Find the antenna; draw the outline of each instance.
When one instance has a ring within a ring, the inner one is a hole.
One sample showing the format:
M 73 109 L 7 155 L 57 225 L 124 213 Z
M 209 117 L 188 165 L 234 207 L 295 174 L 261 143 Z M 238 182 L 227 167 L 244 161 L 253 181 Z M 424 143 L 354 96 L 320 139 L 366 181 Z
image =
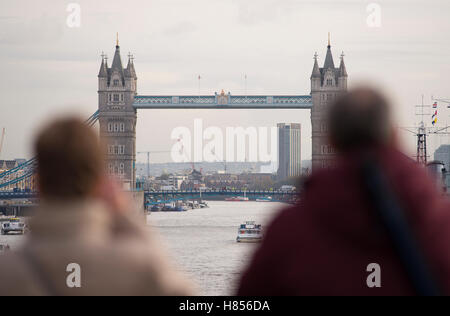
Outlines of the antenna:
M 245 95 L 247 98 L 247 74 L 245 74 L 244 77 L 244 85 Z
M 144 151 L 140 152 L 137 152 L 137 154 L 146 154 L 147 156 L 147 176 L 149 179 L 150 175 L 150 154 L 155 154 L 170 153 L 170 151 Z
M 428 160 L 427 136 L 432 135 L 449 135 L 450 133 L 447 131 L 450 127 L 450 126 L 442 127 L 439 128 L 436 126 L 428 128 L 425 121 L 424 122 L 424 117 L 427 115 L 431 116 L 431 113 L 423 111 L 425 108 L 430 109 L 432 108 L 432 105 L 428 105 L 424 103 L 424 97 L 422 94 L 422 104 L 415 106 L 415 116 L 421 116 L 421 120 L 418 126 L 411 128 L 399 127 L 402 129 L 413 134 L 417 137 L 417 146 L 416 161 L 421 164 L 426 165 Z M 432 98 L 433 101 L 437 101 L 437 99 Z M 442 100 L 438 101 L 446 102 L 446 101 Z M 450 100 L 446 103 L 450 104 Z
M 0 141 L 0 156 L 2 151 L 5 135 L 5 133 L 6 129 L 4 128 L 3 127 L 1 136 Z
M 421 117 L 421 121 L 418 128 L 417 135 L 417 150 L 416 161 L 421 164 L 426 165 L 427 163 L 428 158 L 427 153 L 427 138 L 426 125 L 424 121 L 424 114 L 425 116 L 424 109 L 427 108 L 431 108 L 431 106 L 429 105 L 425 105 L 424 102 L 424 95 L 422 95 L 422 104 L 420 105 L 416 105 L 416 115 L 420 115 Z M 417 108 L 420 108 L 421 113 L 417 113 Z

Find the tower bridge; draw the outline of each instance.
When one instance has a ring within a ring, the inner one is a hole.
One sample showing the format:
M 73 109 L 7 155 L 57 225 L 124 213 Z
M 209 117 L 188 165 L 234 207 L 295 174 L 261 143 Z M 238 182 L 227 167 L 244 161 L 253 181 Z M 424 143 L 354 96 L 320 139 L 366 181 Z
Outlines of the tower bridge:
M 107 159 L 109 173 L 117 175 L 132 187 L 135 183 L 136 137 L 136 123 L 138 110 L 153 109 L 170 109 L 175 110 L 194 109 L 198 110 L 207 109 L 229 110 L 236 109 L 265 109 L 269 110 L 290 109 L 311 110 L 312 136 L 312 169 L 326 167 L 332 163 L 333 153 L 326 134 L 327 130 L 325 116 L 327 108 L 332 101 L 347 89 L 347 73 L 344 61 L 344 55 L 342 54 L 339 67 L 335 67 L 329 40 L 326 55 L 323 67 L 319 67 L 317 52 L 314 56 L 313 70 L 310 77 L 311 83 L 311 90 L 309 94 L 289 95 L 235 95 L 223 92 L 210 95 L 137 95 L 137 77 L 133 57 L 129 55 L 127 66 L 123 67 L 121 58 L 119 42 L 117 40 L 115 54 L 110 68 L 106 59 L 103 55 L 98 77 L 99 81 L 99 109 L 100 135 L 110 148 Z M 121 146 L 121 150 L 115 150 L 115 146 Z
M 334 154 L 327 136 L 326 113 L 328 107 L 332 101 L 347 90 L 347 81 L 348 77 L 344 61 L 344 54 L 341 55 L 339 67 L 335 67 L 329 40 L 323 67 L 319 67 L 317 52 L 314 56 L 313 72 L 310 76 L 311 84 L 311 90 L 308 94 L 290 95 L 235 95 L 223 92 L 210 95 L 191 96 L 183 95 L 166 96 L 158 95 L 137 95 L 137 74 L 135 69 L 133 56 L 128 55 L 128 64 L 124 67 L 122 62 L 119 43 L 117 39 L 114 57 L 110 67 L 107 58 L 103 53 L 98 77 L 98 110 L 86 122 L 91 125 L 98 121 L 100 126 L 100 137 L 108 147 L 106 160 L 109 173 L 122 179 L 132 190 L 135 186 L 136 180 L 135 168 L 136 156 L 136 126 L 138 110 L 153 109 L 170 109 L 175 110 L 194 109 L 198 110 L 207 109 L 229 110 L 236 109 L 265 109 L 269 110 L 290 109 L 309 110 L 311 114 L 312 140 L 312 169 L 325 168 L 332 164 Z M 27 181 L 34 176 L 35 159 L 30 160 L 12 171 L 0 174 L 0 190 L 7 190 L 13 188 L 18 182 Z

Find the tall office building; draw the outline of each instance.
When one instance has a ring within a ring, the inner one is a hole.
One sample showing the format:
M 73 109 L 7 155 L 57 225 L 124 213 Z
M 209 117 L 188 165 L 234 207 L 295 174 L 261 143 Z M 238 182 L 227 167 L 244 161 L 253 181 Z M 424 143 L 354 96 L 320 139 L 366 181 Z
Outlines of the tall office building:
M 292 123 L 288 124 L 280 123 L 278 126 L 278 170 L 277 175 L 279 180 L 281 180 L 292 177 L 297 177 L 301 175 L 301 124 Z

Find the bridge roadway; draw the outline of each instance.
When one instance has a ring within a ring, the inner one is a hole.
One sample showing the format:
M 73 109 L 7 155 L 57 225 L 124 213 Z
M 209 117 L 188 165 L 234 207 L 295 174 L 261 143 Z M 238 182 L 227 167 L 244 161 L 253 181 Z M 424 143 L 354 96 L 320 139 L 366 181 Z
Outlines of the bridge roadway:
M 248 109 L 312 109 L 312 99 L 311 95 L 283 95 L 275 96 L 251 95 L 247 96 L 226 94 L 216 94 L 208 96 L 162 96 L 135 96 L 133 106 L 136 109 Z
M 154 196 L 196 196 L 201 194 L 203 196 L 216 196 L 220 195 L 227 196 L 241 196 L 245 195 L 250 197 L 269 196 L 294 196 L 299 193 L 296 191 L 287 191 L 277 190 L 273 191 L 269 190 L 216 190 L 213 189 L 209 190 L 178 190 L 170 191 L 172 190 L 149 191 L 145 191 L 145 197 Z
M 226 190 L 220 189 L 214 190 L 213 188 L 208 190 L 169 190 L 149 191 L 145 191 L 145 195 L 169 195 L 167 194 L 183 195 L 200 194 L 200 191 L 204 195 L 215 195 L 219 194 L 224 195 L 263 195 L 261 196 L 268 195 L 297 195 L 298 193 L 297 191 L 279 190 L 238 190 L 224 189 Z
M 0 200 L 4 200 L 21 199 L 27 199 L 38 198 L 38 196 L 37 192 L 22 192 L 4 191 L 0 191 Z
M 184 195 L 188 196 L 193 195 L 200 195 L 201 191 L 202 196 L 215 195 L 222 195 L 231 196 L 236 195 L 259 196 L 263 196 L 292 195 L 296 195 L 299 193 L 296 191 L 287 191 L 277 190 L 273 191 L 267 190 L 200 190 L 177 190 L 173 191 L 167 190 L 161 190 L 159 191 L 145 191 L 144 195 L 148 196 L 155 195 L 155 196 L 174 195 Z M 37 192 L 22 192 L 4 191 L 0 191 L 0 200 L 19 199 L 24 199 L 37 198 L 38 196 Z

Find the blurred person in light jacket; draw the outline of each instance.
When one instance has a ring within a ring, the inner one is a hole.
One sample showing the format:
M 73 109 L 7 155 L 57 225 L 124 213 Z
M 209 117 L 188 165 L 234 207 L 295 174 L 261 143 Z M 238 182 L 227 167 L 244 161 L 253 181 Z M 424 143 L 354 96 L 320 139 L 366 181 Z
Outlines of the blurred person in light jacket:
M 145 220 L 136 216 L 132 209 L 134 204 L 114 182 L 106 177 L 102 147 L 95 132 L 75 118 L 65 118 L 57 120 L 43 129 L 39 134 L 35 143 L 35 149 L 37 157 L 37 180 L 39 188 L 40 204 L 35 215 L 30 221 L 30 233 L 21 249 L 0 257 L 0 295 L 165 295 L 170 296 L 192 294 L 190 284 L 179 275 L 170 264 L 156 237 L 145 225 Z M 79 280 L 74 274 L 77 270 L 72 263 L 79 266 Z

